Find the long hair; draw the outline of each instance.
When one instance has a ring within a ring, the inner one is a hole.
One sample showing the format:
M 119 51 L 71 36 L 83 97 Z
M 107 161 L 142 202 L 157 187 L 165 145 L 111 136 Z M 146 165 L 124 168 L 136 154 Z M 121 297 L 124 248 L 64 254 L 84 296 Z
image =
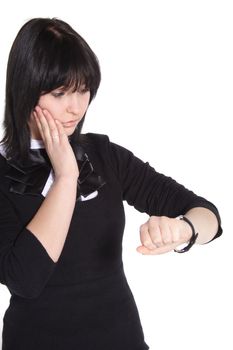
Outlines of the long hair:
M 19 31 L 13 43 L 9 56 L 7 68 L 6 85 L 5 111 L 3 124 L 4 128 L 3 138 L 1 141 L 4 145 L 7 158 L 11 158 L 18 157 L 23 160 L 27 158 L 30 146 L 30 130 L 28 124 L 31 114 L 38 102 L 41 95 L 49 92 L 61 86 L 68 89 L 71 88 L 78 89 L 83 83 L 90 92 L 90 102 L 95 97 L 100 83 L 101 77 L 100 69 L 97 57 L 83 38 L 69 25 L 64 21 L 54 18 L 34 18 L 27 22 Z M 84 117 L 77 127 L 71 138 L 78 140 L 84 121 Z

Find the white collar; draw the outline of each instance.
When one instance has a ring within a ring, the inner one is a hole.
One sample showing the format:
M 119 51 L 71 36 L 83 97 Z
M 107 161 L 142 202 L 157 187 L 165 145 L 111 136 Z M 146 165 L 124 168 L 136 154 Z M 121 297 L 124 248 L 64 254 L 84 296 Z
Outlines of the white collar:
M 45 148 L 43 140 L 31 139 L 31 141 L 30 148 L 33 149 Z

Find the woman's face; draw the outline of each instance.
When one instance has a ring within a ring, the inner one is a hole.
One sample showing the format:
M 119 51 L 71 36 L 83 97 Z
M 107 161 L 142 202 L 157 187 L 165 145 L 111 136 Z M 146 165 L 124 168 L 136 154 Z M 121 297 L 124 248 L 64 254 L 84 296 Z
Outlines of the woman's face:
M 47 110 L 51 115 L 55 119 L 59 120 L 62 124 L 65 132 L 67 136 L 72 135 L 74 131 L 78 124 L 84 116 L 89 104 L 90 98 L 90 91 L 85 90 L 85 86 L 81 86 L 78 91 L 73 92 L 72 88 L 71 90 L 64 91 L 63 87 L 58 88 L 46 94 L 41 96 L 38 102 L 38 106 L 43 110 Z M 34 139 L 41 139 L 41 136 L 36 124 L 32 114 L 31 114 L 29 125 L 31 133 L 31 137 Z

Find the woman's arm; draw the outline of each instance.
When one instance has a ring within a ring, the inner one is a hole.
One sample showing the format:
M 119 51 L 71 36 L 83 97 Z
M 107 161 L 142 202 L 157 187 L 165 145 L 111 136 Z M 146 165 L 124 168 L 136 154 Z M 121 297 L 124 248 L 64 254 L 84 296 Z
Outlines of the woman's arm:
M 55 180 L 42 204 L 32 219 L 27 226 L 22 228 L 22 224 L 18 219 L 14 207 L 7 196 L 0 192 L 0 282 L 6 285 L 12 293 L 25 298 L 34 298 L 38 297 L 53 273 L 62 250 L 69 228 L 76 200 L 77 182 L 79 174 L 78 165 L 68 139 L 61 124 L 56 124 L 54 120 L 50 114 L 37 108 L 37 123 L 55 174 Z
M 60 122 L 55 123 L 54 119 L 47 111 L 43 111 L 38 107 L 36 107 L 35 118 L 47 151 L 51 161 L 55 175 L 55 180 L 47 196 L 36 214 L 27 226 L 27 229 L 33 233 L 42 244 L 53 261 L 56 262 L 61 254 L 68 231 L 72 216 L 76 200 L 77 180 L 79 172 L 76 160 L 72 149 L 69 143 L 68 138 Z
M 185 215 L 192 223 L 198 235 L 196 242 L 196 243 L 201 244 L 207 243 L 208 242 L 212 240 L 216 234 L 218 230 L 218 221 L 214 213 L 206 208 L 198 207 L 197 208 L 193 208 L 188 211 Z
M 192 222 L 196 232 L 198 232 L 197 243 L 205 243 L 221 235 L 222 231 L 221 224 L 221 220 L 217 208 L 210 202 L 204 198 L 197 195 L 180 184 L 173 179 L 158 172 L 148 164 L 135 157 L 133 153 L 122 147 L 110 142 L 109 145 L 110 162 L 122 189 L 122 197 L 131 205 L 141 212 L 146 212 L 150 217 L 148 221 L 140 227 L 140 233 L 142 246 L 137 248 L 138 251 L 145 254 L 160 254 L 174 249 L 181 244 L 189 241 L 192 234 L 192 230 L 189 224 L 182 220 L 175 219 L 180 215 L 185 215 Z
M 178 220 L 175 218 L 151 216 L 147 222 L 140 227 L 141 246 L 137 248 L 137 252 L 147 255 L 154 255 L 166 253 L 174 250 L 180 245 L 189 241 L 192 234 L 192 230 L 189 224 L 182 220 Z M 189 209 L 185 216 L 193 225 L 198 236 L 196 242 L 200 244 L 206 243 L 213 239 L 217 232 L 219 224 L 217 218 L 213 212 L 208 209 L 200 207 Z
M 27 226 L 27 229 L 34 234 L 44 247 L 51 258 L 55 263 L 58 260 L 64 245 L 65 240 L 67 235 L 75 204 L 76 199 L 77 179 L 65 177 L 56 179 L 55 180 L 47 196 L 36 214 Z

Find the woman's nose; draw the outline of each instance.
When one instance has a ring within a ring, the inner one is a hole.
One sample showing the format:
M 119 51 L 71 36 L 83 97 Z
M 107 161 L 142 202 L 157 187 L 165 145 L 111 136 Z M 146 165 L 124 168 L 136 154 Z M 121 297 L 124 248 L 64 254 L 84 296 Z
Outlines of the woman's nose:
M 68 112 L 73 114 L 78 115 L 80 111 L 80 103 L 78 94 L 74 93 L 72 93 L 71 95 L 70 93 L 67 109 Z

